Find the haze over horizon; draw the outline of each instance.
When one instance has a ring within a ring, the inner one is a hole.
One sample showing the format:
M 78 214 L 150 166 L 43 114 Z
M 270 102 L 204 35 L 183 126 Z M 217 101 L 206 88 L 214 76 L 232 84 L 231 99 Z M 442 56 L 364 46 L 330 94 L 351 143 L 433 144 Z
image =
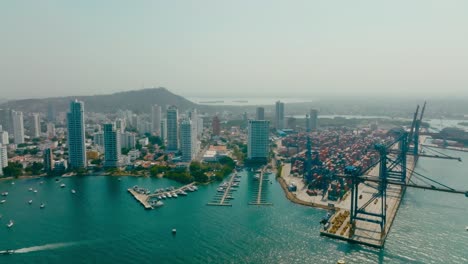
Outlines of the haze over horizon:
M 466 12 L 468 5 L 467 1 L 394 1 L 386 3 L 371 1 L 333 2 L 301 1 L 239 1 L 233 2 L 209 1 L 188 3 L 183 1 L 158 2 L 90 1 L 68 2 L 42 1 L 32 2 L 19 0 L 0 3 L 0 32 L 2 39 L 0 46 L 1 96 L 8 99 L 102 94 L 160 86 L 185 97 L 258 96 L 263 93 L 269 97 L 286 95 L 290 97 L 346 95 L 365 96 L 419 94 L 426 96 L 468 96 L 468 33 Z

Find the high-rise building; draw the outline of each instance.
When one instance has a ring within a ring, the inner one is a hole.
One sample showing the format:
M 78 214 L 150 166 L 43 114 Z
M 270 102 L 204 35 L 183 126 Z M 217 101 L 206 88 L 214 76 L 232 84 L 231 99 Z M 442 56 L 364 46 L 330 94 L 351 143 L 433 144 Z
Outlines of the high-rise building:
M 310 112 L 310 122 L 311 130 L 317 130 L 318 128 L 318 110 L 314 109 L 311 109 Z
M 6 108 L 4 109 L 0 109 L 0 124 L 2 125 L 3 129 L 3 131 L 7 131 L 9 134 L 13 134 L 12 114 L 12 110 Z
M 44 164 L 44 168 L 45 172 L 51 172 L 54 168 L 54 162 L 52 150 L 51 148 L 48 148 L 44 150 L 43 160 Z
M 152 108 L 151 114 L 152 128 L 152 133 L 154 133 L 156 135 L 160 135 L 160 131 L 161 115 L 161 106 L 157 105 L 153 105 Z
M 120 142 L 121 146 L 119 147 L 123 148 L 132 149 L 136 147 L 136 135 L 135 133 L 127 132 L 123 132 L 125 133 L 120 133 Z
M 50 123 L 47 123 L 47 137 L 50 139 L 56 137 L 56 134 L 55 125 L 56 124 L 48 122 Z
M 218 117 L 219 116 L 214 116 L 212 122 L 212 132 L 213 136 L 219 136 L 220 134 L 220 121 Z
M 124 133 L 126 128 L 126 119 L 124 118 L 120 118 L 116 119 L 116 130 L 121 133 Z
M 93 135 L 93 143 L 98 146 L 104 147 L 104 132 L 102 131 L 98 132 L 95 132 Z
M 50 122 L 55 123 L 56 121 L 56 115 L 55 106 L 51 103 L 48 104 L 47 113 L 47 121 Z
M 265 120 L 249 120 L 248 125 L 248 159 L 263 160 L 267 159 L 269 154 L 269 121 Z
M 1 143 L 0 146 L 0 175 L 3 175 L 3 167 L 4 169 L 7 165 L 8 167 L 8 160 L 6 146 L 3 146 Z
M 198 151 L 197 133 L 196 129 L 193 125 L 193 121 L 188 118 L 186 118 L 181 121 L 180 128 L 180 146 L 182 154 L 181 160 L 184 162 L 190 162 L 196 155 Z
M 7 145 L 9 144 L 9 135 L 7 131 L 0 131 L 0 144 Z
M 265 120 L 265 118 L 264 111 L 265 111 L 264 107 L 257 107 L 256 110 L 256 120 Z
M 35 113 L 32 114 L 31 125 L 31 135 L 33 138 L 37 138 L 40 137 L 40 119 L 39 114 Z
M 0 163 L 2 168 L 8 167 L 7 146 L 0 144 Z
M 198 138 L 202 138 L 201 137 L 203 133 L 204 125 L 203 119 L 202 117 L 198 117 L 197 120 L 197 134 Z
M 107 167 L 117 167 L 119 166 L 119 162 L 120 152 L 121 151 L 119 134 L 115 129 L 113 124 L 104 124 L 103 131 L 104 129 L 104 149 L 105 153 L 104 158 L 104 166 Z
M 74 168 L 81 168 L 87 166 L 86 154 L 85 137 L 84 110 L 84 103 L 80 101 L 76 100 L 70 103 L 70 112 L 67 113 L 68 141 L 69 161 L 69 167 Z
M 149 134 L 151 134 L 152 128 L 152 124 L 149 122 L 140 120 L 138 123 L 138 125 L 137 129 L 140 135 Z
M 134 114 L 131 117 L 131 121 L 132 127 L 138 129 L 140 121 L 140 119 L 138 115 Z
M 279 101 L 276 102 L 275 113 L 275 128 L 279 130 L 284 129 L 285 127 L 284 123 L 285 119 L 284 110 L 284 103 L 283 103 Z
M 21 112 L 13 111 L 12 114 L 13 127 L 14 139 L 14 143 L 17 144 L 21 144 L 25 142 L 24 139 L 24 130 L 23 113 Z
M 306 114 L 305 118 L 306 126 L 306 131 L 309 132 L 311 131 L 311 125 L 310 118 L 309 114 Z
M 160 127 L 160 133 L 161 141 L 162 141 L 164 145 L 165 143 L 166 138 L 167 140 L 167 121 L 167 120 L 165 119 L 161 120 Z
M 178 138 L 179 134 L 178 129 L 178 110 L 176 106 L 169 106 L 167 110 L 167 151 L 175 152 L 177 151 L 179 146 L 178 143 Z

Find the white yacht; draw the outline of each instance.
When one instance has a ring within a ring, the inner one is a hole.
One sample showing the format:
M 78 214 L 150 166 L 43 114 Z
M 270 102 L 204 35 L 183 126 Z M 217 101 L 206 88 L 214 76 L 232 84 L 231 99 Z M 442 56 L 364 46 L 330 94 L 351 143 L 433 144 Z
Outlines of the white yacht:
M 173 191 L 172 196 L 173 198 L 177 198 L 179 196 L 174 192 Z
M 11 219 L 7 225 L 8 228 L 11 228 L 14 224 L 14 223 Z
M 39 191 L 35 190 L 32 192 L 36 193 Z
M 33 191 L 33 188 L 30 188 L 27 190 L 32 191 Z
M 167 197 L 169 198 L 173 198 L 172 197 L 171 193 L 167 193 Z
M 6 200 L 1 200 L 0 203 L 2 204 L 6 202 Z
M 66 187 L 67 186 L 63 183 L 59 186 L 62 188 Z
M 31 204 L 32 204 L 33 200 L 29 200 L 28 203 Z
M 156 207 L 160 207 L 164 205 L 165 204 L 161 201 L 157 201 L 154 205 Z
M 192 189 L 195 191 L 199 190 L 198 189 L 198 187 L 194 185 L 192 185 Z
M 71 193 L 75 194 L 77 192 L 73 189 L 72 188 Z
M 42 202 L 40 206 L 41 210 L 43 208 L 45 208 L 45 204 L 43 203 Z

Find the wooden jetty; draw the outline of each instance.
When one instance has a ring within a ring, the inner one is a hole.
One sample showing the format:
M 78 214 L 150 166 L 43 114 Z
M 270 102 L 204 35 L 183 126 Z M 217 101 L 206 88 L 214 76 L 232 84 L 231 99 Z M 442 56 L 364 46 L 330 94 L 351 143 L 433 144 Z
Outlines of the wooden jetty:
M 226 187 L 220 199 L 207 203 L 207 205 L 212 206 L 232 206 L 232 204 L 227 201 L 228 196 L 230 195 L 233 190 L 233 185 L 234 181 L 237 176 L 237 173 L 233 173 L 230 178 Z

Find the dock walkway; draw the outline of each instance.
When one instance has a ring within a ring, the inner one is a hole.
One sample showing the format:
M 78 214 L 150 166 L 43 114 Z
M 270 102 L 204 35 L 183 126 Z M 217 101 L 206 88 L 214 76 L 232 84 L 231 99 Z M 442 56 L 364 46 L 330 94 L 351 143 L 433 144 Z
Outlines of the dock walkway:
M 250 202 L 249 205 L 272 205 L 272 203 L 264 202 L 264 199 L 262 199 L 262 194 L 264 186 L 263 185 L 263 181 L 269 181 L 269 179 L 264 179 L 265 169 L 265 167 L 261 169 L 260 174 L 258 181 L 259 182 L 258 187 L 257 195 L 253 202 Z
M 150 198 L 156 197 L 159 195 L 175 192 L 186 189 L 187 188 L 194 185 L 196 183 L 192 183 L 188 184 L 181 187 L 177 189 L 171 191 L 167 191 L 148 195 L 143 193 L 139 193 L 132 188 L 129 188 L 128 191 L 133 197 L 143 205 L 145 209 L 149 210 L 150 209 L 154 209 L 149 202 Z
M 209 203 L 207 203 L 207 205 L 212 206 L 232 206 L 232 204 L 228 201 L 227 200 L 233 190 L 233 183 L 237 176 L 237 173 L 233 173 L 230 178 L 224 191 L 221 197 L 217 196 L 216 195 L 215 200 Z M 219 198 L 221 199 L 216 199 Z

